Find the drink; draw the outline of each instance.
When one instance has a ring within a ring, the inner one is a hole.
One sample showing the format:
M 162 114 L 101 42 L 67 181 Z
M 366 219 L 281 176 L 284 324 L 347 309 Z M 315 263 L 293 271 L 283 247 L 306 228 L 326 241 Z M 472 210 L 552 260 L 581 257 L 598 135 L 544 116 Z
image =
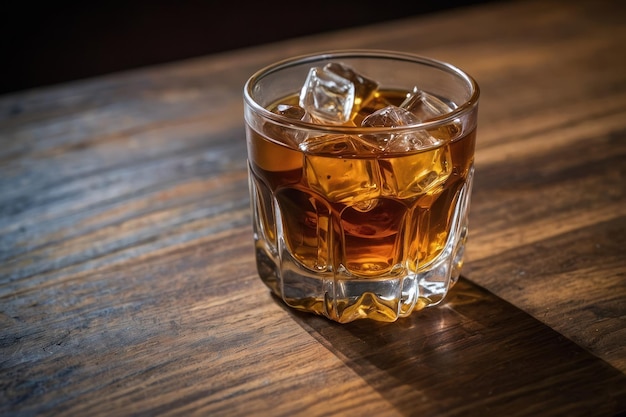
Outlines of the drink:
M 326 316 L 342 323 L 361 318 L 392 321 L 440 301 L 459 276 L 467 232 L 467 218 L 472 179 L 475 136 L 475 118 L 456 118 L 419 129 L 420 134 L 401 137 L 403 146 L 397 150 L 390 146 L 389 136 L 358 128 L 369 115 L 389 106 L 400 106 L 407 98 L 407 89 L 386 89 L 381 87 L 353 108 L 348 120 L 330 129 L 313 131 L 256 118 L 248 112 L 247 136 L 256 256 L 259 275 L 268 287 L 292 307 Z M 280 108 L 298 108 L 299 93 L 293 92 L 266 104 L 266 110 L 280 114 Z M 438 104 L 447 99 L 422 92 L 424 99 Z M 405 147 L 406 139 L 428 142 L 424 145 Z M 458 105 L 452 101 L 446 111 L 451 111 Z

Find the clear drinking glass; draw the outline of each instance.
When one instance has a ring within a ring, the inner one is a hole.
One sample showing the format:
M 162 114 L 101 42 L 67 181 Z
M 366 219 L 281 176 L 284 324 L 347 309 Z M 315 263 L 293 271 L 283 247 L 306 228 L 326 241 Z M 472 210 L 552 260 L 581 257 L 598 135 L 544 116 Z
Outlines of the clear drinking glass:
M 291 58 L 258 70 L 244 85 L 244 98 L 250 191 L 256 260 L 259 276 L 269 289 L 293 308 L 322 315 L 342 323 L 364 318 L 382 321 L 395 321 L 425 307 L 439 304 L 459 276 L 468 234 L 468 215 L 473 175 L 479 87 L 472 77 L 450 64 L 406 53 L 372 50 L 329 51 Z

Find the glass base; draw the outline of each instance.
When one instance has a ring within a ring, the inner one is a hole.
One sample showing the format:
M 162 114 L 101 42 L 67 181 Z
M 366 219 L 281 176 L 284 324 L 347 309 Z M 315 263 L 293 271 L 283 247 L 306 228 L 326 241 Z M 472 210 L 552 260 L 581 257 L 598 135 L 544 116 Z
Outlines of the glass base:
M 333 274 L 328 273 L 322 274 L 310 271 L 300 265 L 285 251 L 279 257 L 271 255 L 261 240 L 257 240 L 256 247 L 257 268 L 262 281 L 289 306 L 296 309 L 322 315 L 337 322 L 345 323 L 360 319 L 371 319 L 379 321 L 391 322 L 429 306 L 437 305 L 443 300 L 448 291 L 459 278 L 468 228 L 464 225 L 456 239 L 451 239 L 448 246 L 437 259 L 426 268 L 412 273 L 397 267 L 396 273 L 380 278 L 359 278 L 351 277 L 348 271 L 342 269 Z

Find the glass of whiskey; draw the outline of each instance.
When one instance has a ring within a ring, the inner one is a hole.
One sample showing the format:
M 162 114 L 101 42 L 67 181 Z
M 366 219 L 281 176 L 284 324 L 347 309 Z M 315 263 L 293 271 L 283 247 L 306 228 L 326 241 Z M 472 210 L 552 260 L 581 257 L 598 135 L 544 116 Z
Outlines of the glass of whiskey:
M 468 220 L 474 165 L 479 88 L 473 77 L 451 64 L 412 54 L 377 50 L 339 50 L 289 58 L 256 71 L 244 85 L 244 110 L 255 256 L 258 274 L 270 290 L 292 308 L 322 315 L 341 324 L 364 318 L 390 322 L 439 303 L 459 278 L 468 234 Z

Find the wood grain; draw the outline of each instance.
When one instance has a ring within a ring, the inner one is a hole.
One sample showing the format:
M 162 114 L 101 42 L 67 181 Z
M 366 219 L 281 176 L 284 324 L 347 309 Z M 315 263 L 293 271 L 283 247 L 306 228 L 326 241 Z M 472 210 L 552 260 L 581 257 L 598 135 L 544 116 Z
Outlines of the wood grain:
M 626 103 L 625 6 L 616 1 L 536 1 L 501 2 L 297 39 L 61 85 L 0 96 L 0 415 L 21 416 L 195 415 L 342 416 L 347 414 L 466 416 L 613 416 L 626 414 Z M 259 67 L 292 55 L 338 48 L 400 49 L 448 61 L 469 71 L 481 85 L 475 183 L 471 210 L 469 247 L 463 277 L 442 308 L 429 309 L 392 324 L 357 322 L 345 326 L 289 310 L 271 296 L 256 275 L 252 243 L 241 96 L 244 80 Z

